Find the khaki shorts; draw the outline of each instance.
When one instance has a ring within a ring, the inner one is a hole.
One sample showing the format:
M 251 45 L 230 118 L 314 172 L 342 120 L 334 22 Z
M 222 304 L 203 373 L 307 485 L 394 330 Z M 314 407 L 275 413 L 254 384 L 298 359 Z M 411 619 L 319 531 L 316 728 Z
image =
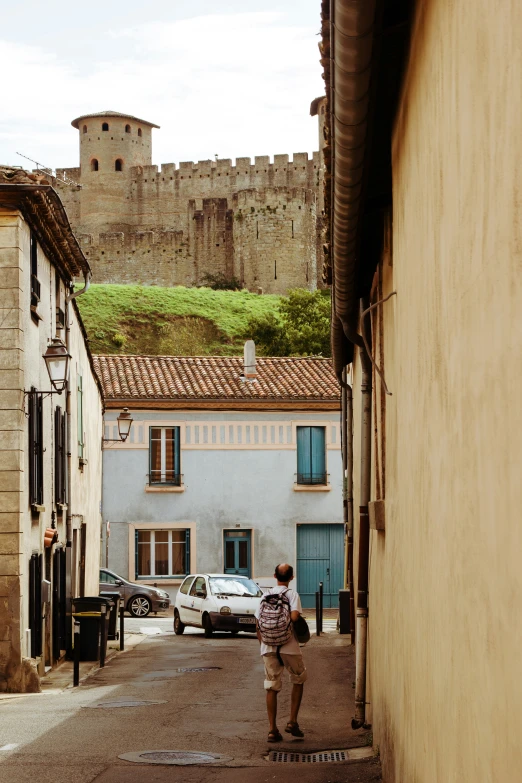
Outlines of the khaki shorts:
M 305 682 L 307 678 L 307 671 L 301 654 L 290 654 L 280 653 L 284 666 L 280 663 L 276 653 L 268 653 L 262 656 L 265 668 L 265 675 L 264 686 L 265 690 L 271 690 L 279 692 L 282 686 L 282 677 L 283 669 L 287 670 L 289 674 L 289 679 L 292 684 L 301 684 Z

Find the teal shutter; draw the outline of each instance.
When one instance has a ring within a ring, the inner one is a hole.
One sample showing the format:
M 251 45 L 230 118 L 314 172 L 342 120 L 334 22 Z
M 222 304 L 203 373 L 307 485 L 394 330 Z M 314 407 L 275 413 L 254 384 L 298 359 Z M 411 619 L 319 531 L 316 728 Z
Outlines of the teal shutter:
M 325 427 L 306 427 L 297 427 L 297 484 L 326 484 L 326 479 L 325 434 Z
M 186 529 L 186 574 L 190 574 L 190 529 Z
M 78 374 L 77 379 L 77 418 L 78 440 L 78 454 L 79 458 L 84 458 L 84 432 L 83 409 L 83 379 L 81 374 Z
M 297 427 L 297 484 L 305 484 L 310 483 L 311 463 L 311 452 L 310 427 Z
M 178 426 L 173 428 L 173 437 L 174 441 L 173 445 L 174 455 L 174 473 L 176 478 L 175 480 L 177 484 L 181 485 L 180 466 L 180 427 Z
M 154 483 L 153 471 L 152 458 L 152 436 L 153 428 L 149 426 L 149 462 L 148 481 L 149 485 Z
M 312 484 L 322 484 L 326 483 L 326 471 L 325 448 L 325 427 L 310 427 L 310 434 L 311 466 Z
M 138 578 L 138 532 L 136 529 L 135 534 L 135 578 Z

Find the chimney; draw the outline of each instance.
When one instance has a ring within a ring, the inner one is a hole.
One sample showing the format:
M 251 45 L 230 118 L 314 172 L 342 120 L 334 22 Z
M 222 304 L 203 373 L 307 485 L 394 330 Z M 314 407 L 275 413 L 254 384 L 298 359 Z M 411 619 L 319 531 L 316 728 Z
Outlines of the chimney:
M 250 380 L 256 379 L 257 375 L 256 368 L 256 363 L 255 344 L 253 340 L 249 340 L 245 342 L 244 349 L 244 378 Z

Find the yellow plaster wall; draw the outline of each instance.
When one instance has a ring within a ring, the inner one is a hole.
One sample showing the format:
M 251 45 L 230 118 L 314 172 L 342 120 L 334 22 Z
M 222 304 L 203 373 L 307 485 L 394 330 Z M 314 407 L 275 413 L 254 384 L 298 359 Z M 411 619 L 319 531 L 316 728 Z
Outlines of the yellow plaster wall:
M 410 63 L 393 148 L 393 266 L 384 263 L 383 296 L 395 288 L 399 295 L 383 306 L 386 379 L 393 393 L 386 403 L 386 533 L 371 533 L 369 664 L 369 709 L 387 783 L 514 782 L 522 776 L 522 679 L 520 669 L 522 642 L 522 457 L 520 439 L 522 428 L 522 217 L 520 212 L 522 113 L 520 96 L 522 4 L 508 0 L 500 7 L 485 0 L 433 0 L 419 5 Z M 355 509 L 358 505 L 360 418 L 359 365 L 355 366 Z

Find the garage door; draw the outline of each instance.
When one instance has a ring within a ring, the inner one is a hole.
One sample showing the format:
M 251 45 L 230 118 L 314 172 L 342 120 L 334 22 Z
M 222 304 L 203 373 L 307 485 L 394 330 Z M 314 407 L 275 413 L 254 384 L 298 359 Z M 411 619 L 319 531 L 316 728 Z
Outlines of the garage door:
M 299 593 L 304 607 L 310 608 L 315 606 L 315 593 L 319 588 L 319 582 L 323 581 L 324 601 L 324 608 L 338 607 L 338 591 L 343 587 L 344 559 L 344 532 L 342 524 L 302 524 L 297 526 L 297 589 Z

